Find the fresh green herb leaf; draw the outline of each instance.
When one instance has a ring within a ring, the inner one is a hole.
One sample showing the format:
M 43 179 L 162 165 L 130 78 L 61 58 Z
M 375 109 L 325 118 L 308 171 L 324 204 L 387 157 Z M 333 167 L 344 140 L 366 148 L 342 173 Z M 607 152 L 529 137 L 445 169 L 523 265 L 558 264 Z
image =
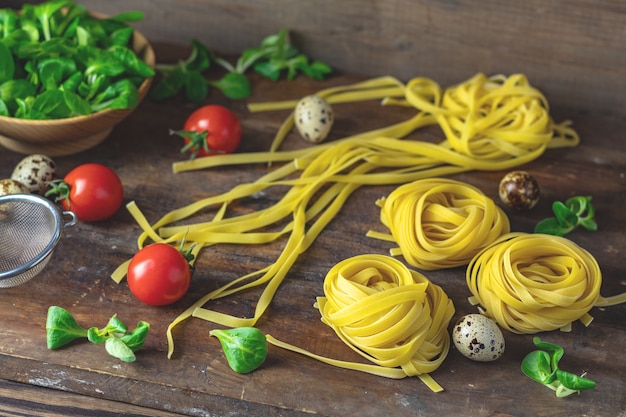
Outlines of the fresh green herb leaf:
M 127 12 L 121 13 L 109 18 L 109 20 L 111 20 L 119 22 L 138 22 L 144 19 L 144 13 L 140 11 L 131 11 Z
M 14 79 L 15 65 L 13 57 L 9 47 L 6 46 L 4 42 L 0 40 L 0 83 Z
M 136 357 L 132 349 L 129 348 L 123 341 L 119 339 L 114 337 L 106 338 L 105 344 L 105 348 L 108 353 L 112 356 L 117 358 L 125 362 L 131 362 L 135 361 Z
M 540 383 L 555 391 L 557 397 L 564 397 L 581 391 L 595 388 L 596 384 L 595 382 L 586 378 L 562 370 L 558 368 L 558 364 L 564 353 L 563 348 L 555 344 L 541 341 L 539 337 L 533 337 L 533 343 L 542 350 L 531 351 L 522 361 L 521 366 L 521 371 L 527 376 L 535 381 Z
M 535 227 L 534 232 L 554 235 L 559 236 L 563 236 L 580 226 L 589 231 L 597 231 L 597 224 L 595 220 L 595 209 L 591 203 L 591 196 L 577 196 L 568 199 L 565 203 L 558 201 L 554 202 L 552 206 L 554 217 L 550 217 L 540 221 Z
M 127 326 L 115 315 L 111 317 L 104 328 L 91 327 L 86 329 L 77 324 L 72 315 L 66 310 L 57 306 L 51 306 L 48 311 L 46 326 L 47 336 L 47 344 L 49 349 L 56 349 L 78 338 L 85 338 L 93 344 L 105 344 L 106 351 L 111 355 L 125 362 L 131 362 L 135 360 L 135 352 L 143 346 L 150 328 L 149 322 L 140 321 L 135 329 L 129 332 Z
M 279 79 L 285 71 L 288 80 L 292 80 L 300 73 L 315 79 L 322 79 L 332 72 L 331 67 L 319 61 L 309 62 L 308 57 L 300 53 L 289 41 L 288 33 L 285 29 L 281 29 L 278 34 L 271 35 L 262 40 L 260 46 L 244 50 L 234 65 L 225 59 L 214 54 L 206 45 L 195 39 L 191 41 L 191 54 L 185 60 L 175 64 L 167 65 L 157 65 L 157 69 L 163 76 L 151 93 L 151 97 L 156 100 L 162 100 L 176 95 L 185 87 L 187 100 L 198 101 L 204 99 L 209 92 L 204 88 L 199 88 L 200 79 L 199 74 L 203 74 L 214 62 L 228 72 L 218 80 L 204 80 L 208 85 L 218 89 L 227 97 L 231 99 L 241 99 L 249 97 L 252 91 L 250 83 L 245 74 L 251 69 L 263 76 L 274 81 Z M 193 84 L 194 90 L 190 88 Z
M 146 337 L 150 329 L 150 323 L 143 321 L 137 323 L 137 327 L 129 333 L 122 335 L 119 339 L 123 342 L 134 352 L 143 347 Z
M 234 72 L 230 72 L 219 80 L 210 82 L 210 85 L 218 89 L 227 97 L 231 99 L 243 99 L 251 95 L 252 89 L 248 78 L 242 74 Z
M 197 71 L 193 70 L 188 72 L 184 78 L 185 93 L 187 100 L 193 102 L 197 102 L 201 101 L 207 97 L 208 91 L 208 86 L 206 81 L 201 73 Z
M 51 306 L 48 310 L 46 325 L 47 343 L 48 349 L 56 349 L 67 344 L 76 339 L 87 337 L 87 330 L 77 324 L 73 316 L 66 310 L 57 306 Z
M 560 201 L 553 202 L 552 209 L 559 224 L 565 227 L 575 227 L 578 222 L 578 217 L 576 213 L 572 212 L 570 208 Z
M 9 111 L 7 106 L 4 100 L 0 99 L 0 116 L 5 116 L 5 117 L 9 115 Z
M 180 92 L 184 86 L 186 81 L 186 75 L 181 67 L 178 67 L 164 75 L 161 81 L 155 85 L 150 94 L 151 98 L 158 101 L 167 99 L 174 96 Z
M 210 335 L 217 337 L 220 342 L 230 367 L 237 373 L 247 373 L 253 371 L 263 364 L 267 356 L 268 348 L 266 337 L 261 331 L 254 327 L 242 327 L 224 330 L 214 330 L 210 331 Z

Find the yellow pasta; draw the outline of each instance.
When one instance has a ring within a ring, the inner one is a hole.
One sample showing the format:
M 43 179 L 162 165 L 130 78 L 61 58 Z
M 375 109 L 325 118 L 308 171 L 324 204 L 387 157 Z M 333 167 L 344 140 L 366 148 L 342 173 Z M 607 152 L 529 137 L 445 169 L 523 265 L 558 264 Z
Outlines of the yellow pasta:
M 174 172 L 236 164 L 280 162 L 284 164 L 253 182 L 238 185 L 225 193 L 208 197 L 167 213 L 153 224 L 146 220 L 136 204 L 129 204 L 130 211 L 143 231 L 137 240 L 141 248 L 149 241 L 175 242 L 183 239 L 200 254 L 202 248 L 221 243 L 256 244 L 282 240 L 285 245 L 276 260 L 260 270 L 250 272 L 209 293 L 186 310 L 169 325 L 167 333 L 170 358 L 174 350 L 172 329 L 187 318 L 196 317 L 227 326 L 253 326 L 265 312 L 278 288 L 299 256 L 305 252 L 339 211 L 348 197 L 361 186 L 400 184 L 474 170 L 504 170 L 535 160 L 549 147 L 576 146 L 580 139 L 567 123 L 555 124 L 550 117 L 546 100 L 522 75 L 488 77 L 479 74 L 456 86 L 442 90 L 433 80 L 418 77 L 405 85 L 390 77 L 369 80 L 351 86 L 330 88 L 321 93 L 329 102 L 356 101 L 386 96 L 383 104 L 414 107 L 415 115 L 400 123 L 300 150 L 283 152 L 277 149 L 290 128 L 290 118 L 286 119 L 268 152 L 211 156 L 174 164 Z M 236 317 L 204 307 L 209 301 L 228 296 L 252 287 L 264 287 L 252 317 Z M 286 192 L 275 204 L 262 210 L 235 217 L 226 217 L 226 209 L 232 201 L 251 196 L 271 187 L 286 188 Z M 414 140 L 402 140 L 411 133 L 428 125 L 440 125 L 445 138 L 438 144 Z M 193 222 L 193 216 L 199 212 L 206 213 L 211 207 L 217 210 L 211 221 Z M 113 274 L 117 282 L 124 277 L 126 264 L 122 264 Z M 265 110 L 292 106 L 293 102 L 267 104 Z M 257 110 L 264 110 L 259 103 Z
M 475 255 L 502 235 L 511 232 L 508 218 L 502 209 L 496 205 L 494 201 L 477 188 L 462 182 L 444 178 L 430 178 L 412 182 L 398 187 L 385 198 L 380 199 L 377 203 L 381 208 L 381 221 L 390 231 L 391 235 L 369 231 L 367 236 L 394 241 L 400 246 L 390 250 L 392 256 L 402 255 L 409 264 L 420 269 L 429 270 L 449 268 L 467 265 Z
M 315 305 L 320 311 L 323 322 L 332 328 L 339 337 L 354 351 L 376 365 L 367 365 L 324 358 L 281 342 L 271 336 L 270 342 L 342 368 L 352 369 L 392 378 L 402 378 L 408 376 L 418 376 L 434 391 L 442 391 L 441 387 L 428 375 L 437 369 L 447 356 L 450 344 L 450 338 L 447 328 L 455 310 L 452 302 L 440 287 L 432 283 L 422 274 L 410 270 L 396 259 L 384 255 L 368 254 L 352 257 L 340 262 L 330 269 L 324 281 L 324 297 L 319 297 Z
M 466 277 L 468 286 L 473 295 L 472 303 L 480 304 L 486 315 L 497 321 L 503 328 L 515 333 L 531 334 L 558 329 L 569 330 L 571 323 L 579 319 L 588 324 L 590 320 L 588 313 L 600 300 L 603 305 L 609 304 L 601 300 L 600 291 L 602 276 L 597 262 L 591 254 L 566 238 L 556 236 L 539 234 L 512 233 L 503 237 L 475 257 L 468 266 Z

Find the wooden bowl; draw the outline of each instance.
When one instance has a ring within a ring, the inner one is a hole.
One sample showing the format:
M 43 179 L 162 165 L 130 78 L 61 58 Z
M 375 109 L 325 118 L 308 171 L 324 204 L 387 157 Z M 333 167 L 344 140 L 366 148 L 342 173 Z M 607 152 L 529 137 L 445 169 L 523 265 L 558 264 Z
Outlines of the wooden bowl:
M 34 154 L 38 153 L 50 156 L 60 156 L 74 154 L 91 148 L 102 142 L 111 132 L 115 126 L 131 114 L 135 108 L 119 110 L 104 110 L 88 115 L 61 119 L 47 120 L 31 120 L 0 116 L 0 145 L 13 151 L 24 154 Z M 155 54 L 147 39 L 135 29 L 133 39 L 133 49 L 145 62 L 153 68 L 155 67 Z M 152 82 L 152 78 L 148 78 L 139 87 L 139 104 L 145 97 Z

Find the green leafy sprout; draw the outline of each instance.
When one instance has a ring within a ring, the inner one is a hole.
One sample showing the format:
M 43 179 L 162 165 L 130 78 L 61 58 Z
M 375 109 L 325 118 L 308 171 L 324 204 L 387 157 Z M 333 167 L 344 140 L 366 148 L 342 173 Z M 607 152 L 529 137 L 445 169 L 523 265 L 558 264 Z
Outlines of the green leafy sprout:
M 47 345 L 48 349 L 57 349 L 77 339 L 85 338 L 96 345 L 104 343 L 106 351 L 112 356 L 126 362 L 132 362 L 136 360 L 135 352 L 143 346 L 150 328 L 150 324 L 142 320 L 138 323 L 136 328 L 129 332 L 128 327 L 115 315 L 110 318 L 106 326 L 100 329 L 96 327 L 85 328 L 79 325 L 71 314 L 60 306 L 51 306 L 48 310 L 46 325 Z
M 580 226 L 589 231 L 596 231 L 598 226 L 595 220 L 595 209 L 591 202 L 591 196 L 578 196 L 567 199 L 565 203 L 556 200 L 551 207 L 555 216 L 547 218 L 539 222 L 535 227 L 534 232 L 559 236 L 563 236 Z
M 533 343 L 541 350 L 536 350 L 531 352 L 522 360 L 521 369 L 524 374 L 535 381 L 540 383 L 555 391 L 557 397 L 565 397 L 583 390 L 587 390 L 595 388 L 596 382 L 586 378 L 567 372 L 558 368 L 558 364 L 564 353 L 563 348 L 558 345 L 542 341 L 537 337 L 533 337 Z
M 234 372 L 241 373 L 248 373 L 256 369 L 263 364 L 267 356 L 268 350 L 268 346 L 266 337 L 261 331 L 254 327 L 240 327 L 236 328 L 223 330 L 216 329 L 210 331 L 210 335 L 217 337 L 220 342 L 229 365 Z
M 227 97 L 231 99 L 243 99 L 250 96 L 252 91 L 249 79 L 245 74 L 251 70 L 263 76 L 276 82 L 285 71 L 288 80 L 294 79 L 300 72 L 311 78 L 320 80 L 333 71 L 328 65 L 319 61 L 311 61 L 307 56 L 301 53 L 290 43 L 287 31 L 282 28 L 278 34 L 271 35 L 265 38 L 258 47 L 245 49 L 234 65 L 225 59 L 218 56 L 203 43 L 195 39 L 191 41 L 191 53 L 186 59 L 174 64 L 159 64 L 156 68 L 163 76 L 159 83 L 152 90 L 151 97 L 156 100 L 163 100 L 174 96 L 183 90 L 187 101 L 201 101 L 207 97 L 209 86 L 218 89 Z M 207 80 L 203 74 L 211 67 L 212 62 L 228 72 L 224 76 L 216 80 Z

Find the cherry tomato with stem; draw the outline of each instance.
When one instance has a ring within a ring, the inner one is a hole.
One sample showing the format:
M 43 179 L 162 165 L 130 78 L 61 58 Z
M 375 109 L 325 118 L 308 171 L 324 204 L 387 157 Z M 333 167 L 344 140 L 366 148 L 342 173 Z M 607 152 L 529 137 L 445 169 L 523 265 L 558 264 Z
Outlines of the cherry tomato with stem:
M 65 210 L 69 210 L 76 214 L 80 221 L 89 222 L 105 220 L 111 217 L 118 211 L 122 204 L 124 196 L 124 190 L 121 180 L 113 170 L 104 165 L 93 163 L 88 163 L 77 166 L 62 179 L 50 182 L 51 188 L 45 195 L 50 196 L 55 196 L 55 201 L 59 202 Z
M 190 263 L 193 259 L 190 249 L 185 253 L 166 243 L 153 243 L 142 248 L 134 255 L 129 264 L 127 274 L 127 279 L 130 290 L 136 298 L 146 304 L 153 306 L 162 306 L 174 303 L 186 294 L 190 286 L 192 271 Z
M 235 152 L 240 144 L 242 132 L 241 125 L 237 117 L 231 110 L 219 105 L 206 105 L 196 110 L 188 117 L 183 126 L 183 130 L 170 130 L 170 134 L 174 134 L 180 136 L 184 139 L 185 146 L 181 149 L 182 153 L 187 152 L 191 153 L 190 159 L 218 154 L 226 154 Z

